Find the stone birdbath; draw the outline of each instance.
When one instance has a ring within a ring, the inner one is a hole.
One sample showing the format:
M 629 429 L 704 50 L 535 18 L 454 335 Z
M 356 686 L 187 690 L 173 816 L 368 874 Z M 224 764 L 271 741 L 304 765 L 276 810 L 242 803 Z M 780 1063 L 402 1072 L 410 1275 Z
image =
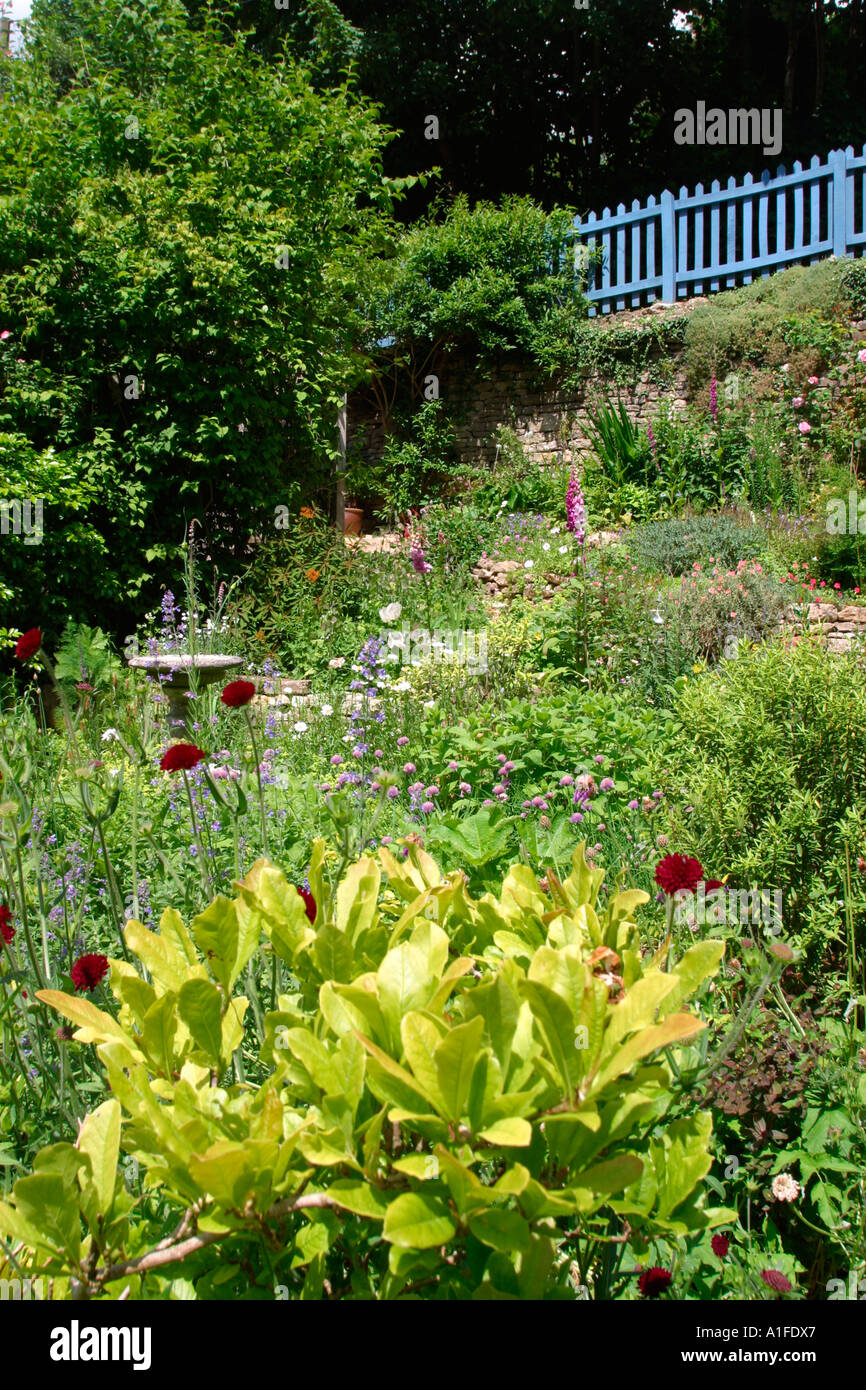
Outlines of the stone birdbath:
M 243 665 L 242 657 L 220 654 L 204 654 L 192 656 L 185 654 L 160 654 L 127 658 L 129 666 L 159 676 L 168 677 L 161 683 L 169 701 L 169 721 L 171 728 L 180 725 L 185 731 L 190 710 L 188 695 L 190 687 L 190 669 L 196 670 L 197 685 L 201 688 L 219 681 L 228 672 Z

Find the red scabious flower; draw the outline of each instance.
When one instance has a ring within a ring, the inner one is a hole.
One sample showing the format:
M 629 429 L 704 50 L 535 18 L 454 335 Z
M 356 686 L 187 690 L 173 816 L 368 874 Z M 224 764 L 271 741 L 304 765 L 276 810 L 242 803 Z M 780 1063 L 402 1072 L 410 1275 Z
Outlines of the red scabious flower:
M 773 1290 L 780 1293 L 791 1292 L 792 1286 L 785 1276 L 781 1272 L 774 1270 L 763 1270 L 761 1273 L 762 1280 Z
M 314 923 L 317 915 L 317 905 L 311 892 L 300 886 L 297 890 L 303 899 L 305 904 L 306 914 L 311 924 Z
M 711 892 L 724 887 L 723 881 L 711 879 L 705 882 L 705 893 L 708 894 Z
M 108 972 L 109 968 L 109 961 L 104 955 L 96 953 L 82 955 L 73 965 L 70 972 L 73 984 L 78 991 L 89 992 L 95 989 Z
M 42 644 L 43 634 L 40 629 L 34 628 L 24 633 L 17 641 L 14 652 L 16 658 L 24 662 L 28 661 L 38 650 Z
M 640 1292 L 644 1297 L 657 1298 L 669 1287 L 672 1279 L 671 1272 L 660 1267 L 652 1267 L 642 1273 L 638 1281 Z
M 10 909 L 5 905 L 0 905 L 0 936 L 7 945 L 11 943 L 15 935 L 15 929 L 11 924 L 12 915 Z
M 221 701 L 230 708 L 238 708 L 247 705 L 255 694 L 256 688 L 254 683 L 240 679 L 228 683 L 224 688 L 221 694 Z
M 703 879 L 703 867 L 697 859 L 679 854 L 670 854 L 660 861 L 655 870 L 655 881 L 667 895 L 671 896 L 679 890 L 694 892 L 698 883 Z
M 168 748 L 162 758 L 160 764 L 161 770 L 172 772 L 180 770 L 189 770 L 193 768 L 206 756 L 203 750 L 194 745 L 186 743 L 177 743 Z
M 728 1253 L 729 1245 L 729 1238 L 725 1235 L 720 1233 L 713 1236 L 711 1242 L 713 1253 L 720 1259 L 724 1259 Z

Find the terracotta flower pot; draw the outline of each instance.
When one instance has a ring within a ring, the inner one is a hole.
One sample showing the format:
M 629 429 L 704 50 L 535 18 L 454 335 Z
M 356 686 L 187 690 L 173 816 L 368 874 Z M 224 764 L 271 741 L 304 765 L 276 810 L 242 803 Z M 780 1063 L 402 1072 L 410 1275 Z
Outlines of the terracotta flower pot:
M 364 512 L 363 508 L 357 507 L 346 506 L 344 510 L 344 533 L 348 535 L 360 535 L 362 531 Z

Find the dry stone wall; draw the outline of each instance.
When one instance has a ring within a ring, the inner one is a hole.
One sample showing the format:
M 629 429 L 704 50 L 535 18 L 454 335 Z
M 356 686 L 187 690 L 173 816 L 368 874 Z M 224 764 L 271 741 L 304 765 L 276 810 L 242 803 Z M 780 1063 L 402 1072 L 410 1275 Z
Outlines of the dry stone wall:
M 468 464 L 492 466 L 496 460 L 497 433 L 502 426 L 512 429 L 528 456 L 542 464 L 555 458 L 566 463 L 590 451 L 589 440 L 584 427 L 593 404 L 612 391 L 609 375 L 588 376 L 578 387 L 563 385 L 559 378 L 540 385 L 531 365 L 503 359 L 488 376 L 481 376 L 470 362 L 456 357 L 448 360 L 438 379 L 439 393 L 455 426 L 460 457 Z M 618 390 L 630 416 L 645 425 L 657 414 L 661 400 L 666 399 L 673 410 L 685 410 L 688 400 L 684 371 L 675 370 L 672 380 L 662 386 L 651 362 L 629 385 Z M 360 396 L 349 403 L 349 439 L 366 457 L 377 458 L 381 452 L 383 439 L 381 424 Z

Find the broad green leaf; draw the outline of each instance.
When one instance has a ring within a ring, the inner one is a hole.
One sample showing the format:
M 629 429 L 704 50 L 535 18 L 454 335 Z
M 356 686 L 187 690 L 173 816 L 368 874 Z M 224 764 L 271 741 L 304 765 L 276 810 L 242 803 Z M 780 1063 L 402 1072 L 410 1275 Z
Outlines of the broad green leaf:
M 546 1049 L 559 1074 L 565 1098 L 571 1100 L 574 1086 L 578 1073 L 578 1065 L 575 1059 L 575 1026 L 571 1010 L 560 996 L 545 986 L 529 980 L 523 980 L 519 989 L 528 1002 L 544 1039 Z
M 368 1182 L 354 1179 L 339 1179 L 328 1187 L 328 1194 L 341 1207 L 358 1215 L 377 1220 L 383 1220 L 387 1213 L 391 1200 Z
M 336 900 L 336 927 L 345 934 L 351 944 L 365 931 L 370 929 L 378 915 L 378 896 L 381 879 L 379 865 L 369 856 L 350 866 L 337 889 Z
M 477 986 L 465 996 L 467 1013 L 470 1017 L 479 1014 L 483 1017 L 487 1035 L 504 1074 L 507 1074 L 520 1006 L 520 1000 L 505 971 L 501 969 L 491 982 Z
M 117 1099 L 111 1097 L 84 1118 L 75 1147 L 90 1157 L 92 1178 L 96 1191 L 100 1212 L 107 1218 L 113 1203 L 120 1142 L 121 1122 L 121 1107 Z
M 146 967 L 156 984 L 156 993 L 159 995 L 166 991 L 177 992 L 188 977 L 189 967 L 185 958 L 181 954 L 172 940 L 148 929 L 135 919 L 129 919 L 124 929 L 124 936 L 127 946 L 136 954 Z
M 675 987 L 665 1000 L 660 1010 L 660 1017 L 664 1017 L 680 1007 L 684 1000 L 690 997 L 704 980 L 717 972 L 725 951 L 725 942 L 716 940 L 705 940 L 697 943 L 687 950 L 671 972 L 671 977 L 675 982 Z
M 142 1042 L 154 1067 L 170 1080 L 176 1068 L 174 1049 L 174 1040 L 178 1025 L 177 1011 L 178 997 L 174 992 L 167 992 L 157 999 L 150 1007 L 145 1015 L 141 1030 Z
M 649 1027 L 634 1035 L 610 1056 L 593 1080 L 591 1090 L 599 1091 L 610 1082 L 631 1068 L 634 1062 L 654 1051 L 690 1037 L 705 1029 L 707 1025 L 700 1020 L 687 1014 L 676 1014 L 666 1019 L 663 1023 Z
M 184 984 L 178 995 L 178 1010 L 196 1043 L 217 1066 L 221 1062 L 222 1034 L 222 1001 L 220 993 L 209 980 L 192 980 Z
M 174 908 L 166 908 L 161 915 L 159 930 L 160 937 L 174 946 L 181 958 L 190 966 L 196 966 L 199 962 L 192 938 L 187 930 L 179 913 Z
M 464 1116 L 472 1074 L 483 1037 L 484 1021 L 479 1015 L 466 1023 L 452 1028 L 436 1047 L 434 1059 L 445 1116 L 456 1123 Z
M 325 924 L 317 931 L 313 948 L 313 955 L 321 975 L 326 981 L 351 982 L 354 972 L 354 955 L 351 942 L 346 933 L 329 924 Z
M 407 1012 L 423 1008 L 433 994 L 435 987 L 435 977 L 431 974 L 425 954 L 408 942 L 404 942 L 388 952 L 381 964 L 377 973 L 379 1003 L 389 1031 L 389 1041 L 396 1048 L 400 1040 L 400 1023 Z
M 402 1019 L 401 1036 L 406 1059 L 415 1077 L 434 1104 L 444 1114 L 447 1110 L 446 1102 L 441 1088 L 435 1058 L 436 1051 L 442 1040 L 442 1033 L 432 1020 L 419 1012 L 410 1012 Z
M 54 990 L 36 991 L 36 997 L 67 1018 L 77 1026 L 76 1040 L 86 1043 L 101 1043 L 107 1041 L 121 1042 L 134 1060 L 140 1062 L 144 1060 L 144 1055 L 135 1044 L 131 1036 L 124 1031 L 109 1014 L 99 1009 L 89 1001 Z
M 17 1180 L 13 1192 L 16 1208 L 25 1221 L 40 1232 L 40 1244 L 44 1240 L 63 1252 L 76 1263 L 79 1259 L 81 1239 L 77 1189 L 54 1173 L 35 1173 Z
M 509 1117 L 497 1121 L 481 1132 L 478 1137 L 493 1145 L 507 1147 L 527 1147 L 532 1141 L 532 1127 L 527 1120 L 517 1117 Z
M 530 1240 L 530 1225 L 519 1213 L 502 1209 L 492 1208 L 469 1217 L 469 1228 L 474 1236 L 484 1244 L 503 1253 L 520 1252 L 528 1252 Z
M 424 1249 L 445 1244 L 454 1236 L 456 1228 L 446 1205 L 441 1199 L 415 1193 L 408 1193 L 397 1197 L 390 1205 L 384 1220 L 383 1237 L 392 1244 L 404 1249 Z

